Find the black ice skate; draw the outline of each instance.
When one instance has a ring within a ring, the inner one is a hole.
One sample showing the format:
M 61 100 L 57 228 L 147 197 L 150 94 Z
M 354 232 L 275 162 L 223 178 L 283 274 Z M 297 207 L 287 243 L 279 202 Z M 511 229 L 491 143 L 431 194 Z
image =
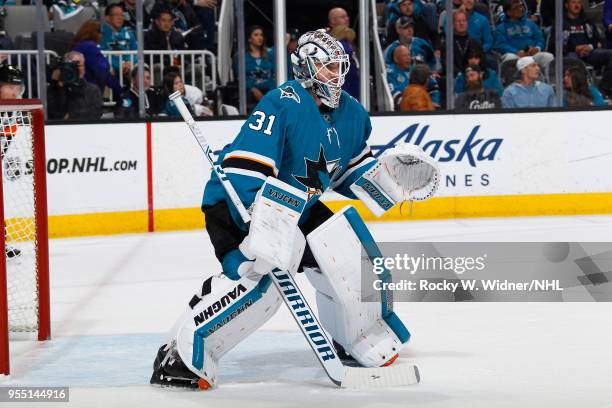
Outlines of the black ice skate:
M 332 339 L 332 342 L 335 349 L 339 358 L 344 365 L 351 367 L 363 367 L 356 359 L 346 352 L 343 346 L 338 343 Z M 396 354 L 390 358 L 383 366 L 388 366 L 392 364 L 399 356 L 399 354 Z
M 344 365 L 352 367 L 361 367 L 361 364 L 349 354 L 346 351 L 343 346 L 338 343 L 334 340 L 332 338 L 332 342 L 335 349 L 339 358 Z
M 5 245 L 5 252 L 7 260 L 11 260 L 16 258 L 20 256 L 22 251 L 18 249 L 9 245 Z
M 153 365 L 154 370 L 150 382 L 153 385 L 158 385 L 164 387 L 172 387 L 189 389 L 194 390 L 206 390 L 211 388 L 211 385 L 205 380 L 192 373 L 185 365 L 182 361 L 175 348 L 165 344 L 160 347 Z

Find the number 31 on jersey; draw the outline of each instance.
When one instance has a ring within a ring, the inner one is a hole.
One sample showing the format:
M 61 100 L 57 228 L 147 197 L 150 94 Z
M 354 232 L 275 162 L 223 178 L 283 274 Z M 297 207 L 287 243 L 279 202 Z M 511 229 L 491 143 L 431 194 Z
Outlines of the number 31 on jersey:
M 271 131 L 275 118 L 274 114 L 267 116 L 264 112 L 260 111 L 256 111 L 251 115 L 256 117 L 255 123 L 249 123 L 249 128 L 256 131 L 260 131 L 262 129 L 267 117 L 267 125 L 263 133 L 267 135 L 272 135 Z

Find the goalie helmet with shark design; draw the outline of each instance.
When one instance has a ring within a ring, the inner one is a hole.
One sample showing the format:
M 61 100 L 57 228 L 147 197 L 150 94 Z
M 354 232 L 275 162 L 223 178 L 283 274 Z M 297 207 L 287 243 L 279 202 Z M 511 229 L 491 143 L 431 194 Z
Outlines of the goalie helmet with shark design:
M 299 39 L 297 47 L 291 58 L 295 78 L 306 88 L 312 88 L 323 104 L 333 109 L 339 106 L 341 89 L 350 66 L 349 59 L 341 43 L 323 31 L 311 31 L 302 35 Z

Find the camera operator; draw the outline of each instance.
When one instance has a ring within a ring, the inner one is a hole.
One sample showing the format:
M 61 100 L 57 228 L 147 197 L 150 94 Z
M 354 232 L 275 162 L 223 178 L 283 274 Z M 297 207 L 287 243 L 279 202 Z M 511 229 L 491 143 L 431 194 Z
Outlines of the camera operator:
M 84 56 L 80 53 L 75 51 L 71 51 L 64 56 L 63 61 L 53 68 L 50 76 L 51 80 L 47 93 L 48 101 L 48 111 L 50 119 L 98 119 L 102 116 L 103 110 L 103 100 L 99 87 L 84 80 L 85 70 Z
M 115 110 L 115 118 L 128 118 L 133 119 L 139 117 L 138 65 L 131 71 L 131 85 L 123 91 L 117 103 Z M 143 77 L 145 96 L 145 110 L 147 116 L 155 116 L 162 110 L 165 97 L 162 90 L 151 86 L 151 76 L 149 66 L 145 64 L 144 68 L 144 77 Z

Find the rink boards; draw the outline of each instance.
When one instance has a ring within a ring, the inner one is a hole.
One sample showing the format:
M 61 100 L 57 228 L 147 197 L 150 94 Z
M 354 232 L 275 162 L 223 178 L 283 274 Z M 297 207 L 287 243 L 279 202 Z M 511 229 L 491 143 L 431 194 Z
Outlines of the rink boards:
M 442 180 L 437 197 L 426 202 L 414 204 L 411 216 L 409 206 L 396 207 L 384 216 L 384 220 L 504 216 L 594 214 L 612 213 L 612 175 L 610 171 L 612 140 L 607 133 L 610 111 L 584 111 L 516 114 L 392 116 L 373 116 L 370 142 L 375 156 L 399 141 L 418 144 L 440 161 Z M 46 127 L 48 200 L 50 235 L 54 237 L 201 228 L 205 222 L 199 209 L 203 188 L 210 175 L 206 162 L 183 122 L 55 125 Z M 214 147 L 220 149 L 238 133 L 243 120 L 199 121 L 201 129 Z M 326 194 L 323 199 L 334 211 L 351 202 L 366 220 L 375 219 L 362 205 L 335 194 Z

